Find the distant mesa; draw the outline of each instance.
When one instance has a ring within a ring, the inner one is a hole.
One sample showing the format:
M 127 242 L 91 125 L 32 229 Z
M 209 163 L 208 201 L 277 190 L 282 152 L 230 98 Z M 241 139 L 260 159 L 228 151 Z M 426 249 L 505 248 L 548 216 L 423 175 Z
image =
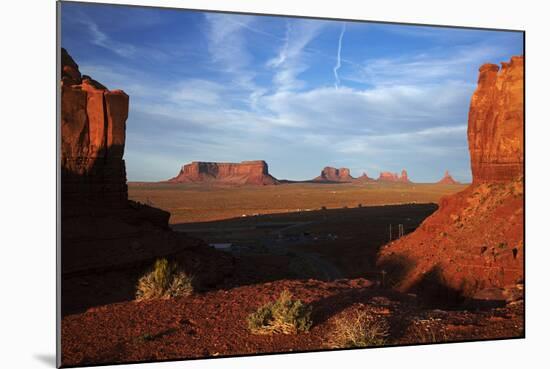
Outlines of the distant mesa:
M 460 184 L 460 182 L 456 181 L 450 174 L 448 170 L 446 170 L 444 175 L 442 179 L 437 182 L 439 184 Z
M 410 179 L 409 181 L 407 170 L 403 169 L 400 176 L 399 177 L 398 173 L 386 172 L 381 172 L 377 181 L 382 182 L 394 182 L 407 183 L 411 183 Z
M 266 162 L 261 159 L 256 161 L 245 161 L 238 163 L 201 162 L 197 161 L 184 165 L 177 176 L 167 181 L 171 183 L 206 183 L 219 184 L 242 185 L 273 185 L 281 183 L 277 179 L 270 175 L 268 171 L 268 166 Z
M 320 175 L 312 180 L 318 182 L 352 182 L 355 178 L 351 176 L 349 168 L 336 168 L 328 166 L 322 170 Z

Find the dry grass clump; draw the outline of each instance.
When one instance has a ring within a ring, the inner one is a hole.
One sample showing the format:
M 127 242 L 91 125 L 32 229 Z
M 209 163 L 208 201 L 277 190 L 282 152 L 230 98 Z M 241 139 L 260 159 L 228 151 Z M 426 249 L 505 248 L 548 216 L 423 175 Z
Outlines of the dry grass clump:
M 299 300 L 293 300 L 292 295 L 288 290 L 284 290 L 276 301 L 267 304 L 261 307 L 255 312 L 248 316 L 248 326 L 251 332 L 255 334 L 271 334 L 275 333 L 290 334 L 295 334 L 301 331 L 308 331 L 312 325 L 311 314 L 311 306 L 303 303 Z
M 335 322 L 334 328 L 329 339 L 328 344 L 331 348 L 352 348 L 374 346 L 380 346 L 386 344 L 389 329 L 387 321 L 370 315 L 366 311 L 358 310 L 354 310 L 351 314 L 337 318 Z
M 412 338 L 411 341 L 416 344 L 419 343 L 437 343 L 446 342 L 448 339 L 444 328 L 439 326 L 434 318 L 430 318 L 428 319 L 414 322 L 409 329 L 410 334 Z
M 189 275 L 180 269 L 176 262 L 169 262 L 166 258 L 157 259 L 152 269 L 140 278 L 137 285 L 136 300 L 144 300 L 160 298 L 167 298 L 181 296 L 187 296 L 193 293 L 194 289 L 193 284 L 194 280 L 193 276 Z

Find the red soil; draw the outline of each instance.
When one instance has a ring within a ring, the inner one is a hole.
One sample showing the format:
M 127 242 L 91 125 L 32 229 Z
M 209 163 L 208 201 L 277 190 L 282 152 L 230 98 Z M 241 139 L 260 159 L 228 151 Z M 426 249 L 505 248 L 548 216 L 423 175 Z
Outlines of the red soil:
M 445 197 L 441 200 L 439 210 L 425 220 L 417 230 L 401 239 L 385 246 L 380 253 L 379 266 L 395 270 L 399 274 L 397 286 L 402 291 L 421 287 L 426 276 L 437 270 L 439 282 L 465 295 L 472 295 L 485 288 L 494 287 L 503 287 L 523 280 L 523 254 L 524 246 L 523 219 L 524 215 L 523 200 L 523 181 L 520 179 L 513 182 L 472 185 L 460 193 Z
M 205 357 L 325 349 L 336 318 L 357 309 L 366 310 L 373 316 L 386 320 L 389 324 L 392 337 L 387 344 L 401 344 L 454 341 L 490 338 L 516 337 L 523 335 L 522 302 L 517 302 L 501 308 L 473 313 L 466 311 L 445 311 L 421 308 L 416 298 L 373 287 L 369 281 L 361 279 L 324 282 L 313 280 L 290 281 L 286 280 L 214 291 L 176 299 L 119 303 L 92 308 L 83 313 L 65 317 L 62 322 L 63 365 L 76 365 Z M 260 306 L 277 298 L 283 289 L 289 289 L 296 298 L 312 304 L 314 325 L 309 332 L 295 335 L 252 335 L 247 328 L 246 317 Z

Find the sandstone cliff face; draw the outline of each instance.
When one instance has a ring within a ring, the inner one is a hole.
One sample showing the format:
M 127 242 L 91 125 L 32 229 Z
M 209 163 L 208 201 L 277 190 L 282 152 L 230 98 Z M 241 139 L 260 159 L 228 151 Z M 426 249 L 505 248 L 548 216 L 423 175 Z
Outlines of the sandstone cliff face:
M 378 179 L 377 180 L 381 182 L 393 182 L 410 183 L 410 180 L 409 180 L 407 171 L 404 168 L 401 173 L 401 177 L 398 173 L 386 172 L 381 172 Z
M 87 76 L 81 77 L 78 67 L 66 50 L 62 49 L 61 114 L 61 165 L 63 206 L 68 212 L 72 202 L 80 203 L 87 202 L 92 206 L 97 205 L 115 207 L 125 206 L 127 202 L 127 192 L 125 164 L 123 160 L 126 124 L 130 99 L 123 91 L 117 90 L 111 91 Z
M 461 182 L 456 181 L 450 174 L 448 170 L 446 172 L 445 170 L 444 176 L 436 183 L 441 184 L 458 184 Z
M 426 219 L 416 231 L 385 246 L 379 253 L 379 266 L 390 272 L 390 279 L 398 289 L 439 294 L 444 297 L 454 294 L 473 297 L 481 290 L 489 288 L 503 288 L 523 281 L 524 216 L 523 177 L 523 57 L 513 57 L 510 63 L 504 63 L 500 73 L 497 65 L 485 65 L 480 68 L 478 87 L 472 98 L 468 126 L 468 134 L 473 176 L 473 183 L 464 191 L 442 198 L 439 204 L 439 210 Z
M 354 180 L 350 173 L 350 170 L 347 168 L 339 168 L 339 169 L 332 167 L 327 166 L 322 170 L 320 175 L 312 180 L 318 182 L 350 182 Z
M 169 182 L 176 183 L 189 183 L 200 182 L 241 185 L 268 185 L 279 184 L 278 180 L 269 174 L 267 162 L 260 160 L 258 161 L 244 161 L 240 163 L 193 162 L 183 166 L 179 174 L 175 177 L 169 180 Z
M 148 266 L 158 257 L 184 255 L 186 266 L 207 284 L 214 283 L 226 273 L 232 262 L 227 256 L 214 251 L 200 240 L 192 239 L 172 231 L 168 226 L 170 213 L 128 200 L 125 165 L 123 158 L 125 141 L 126 122 L 129 106 L 129 97 L 123 91 L 117 90 L 112 91 L 89 77 L 81 75 L 77 65 L 66 50 L 62 49 L 61 73 L 61 244 L 64 303 L 77 300 L 66 295 L 71 291 L 81 291 L 73 285 L 73 276 Z M 99 289 L 99 295 L 112 293 L 108 287 Z
M 524 60 L 522 56 L 512 57 L 509 63 L 503 62 L 501 68 L 492 64 L 485 64 L 480 69 L 478 86 L 472 97 L 469 115 L 468 136 L 471 159 L 471 164 L 474 183 L 502 181 L 509 181 L 515 179 L 523 174 L 524 139 L 523 135 L 524 117 L 523 94 Z

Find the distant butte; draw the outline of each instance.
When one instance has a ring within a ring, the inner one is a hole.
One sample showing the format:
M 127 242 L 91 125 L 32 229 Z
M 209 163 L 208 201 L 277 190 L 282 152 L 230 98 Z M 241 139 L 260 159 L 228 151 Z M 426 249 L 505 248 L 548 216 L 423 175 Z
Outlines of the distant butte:
M 322 170 L 320 175 L 312 180 L 318 182 L 352 182 L 355 178 L 351 176 L 349 168 L 336 168 L 328 166 Z
M 382 182 L 396 182 L 407 183 L 411 183 L 410 179 L 409 181 L 407 170 L 403 169 L 400 176 L 399 177 L 398 173 L 385 172 L 381 172 L 377 181 Z
M 375 180 L 373 178 L 369 177 L 367 173 L 366 172 L 362 172 L 364 173 L 359 177 L 354 180 L 357 182 L 374 182 Z
M 197 161 L 183 166 L 177 176 L 167 181 L 171 183 L 207 183 L 218 184 L 241 185 L 273 185 L 281 183 L 277 179 L 270 175 L 268 171 L 268 166 L 266 162 L 261 159 L 256 161 L 244 161 L 240 163 L 199 162 Z
M 448 170 L 446 170 L 444 175 L 442 179 L 437 182 L 439 184 L 460 184 L 460 182 L 456 181 L 450 174 Z

